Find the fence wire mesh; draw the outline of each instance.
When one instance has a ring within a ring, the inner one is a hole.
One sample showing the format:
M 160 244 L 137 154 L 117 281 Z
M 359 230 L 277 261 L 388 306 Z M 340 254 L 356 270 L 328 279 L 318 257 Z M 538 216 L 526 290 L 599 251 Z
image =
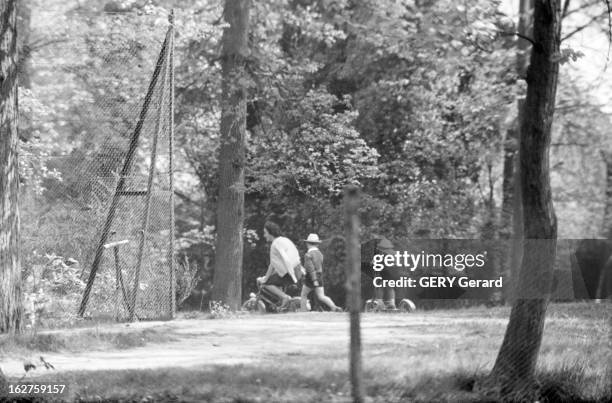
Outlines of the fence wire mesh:
M 20 117 L 22 139 L 21 175 L 28 181 L 21 194 L 21 227 L 23 264 L 26 275 L 26 308 L 33 326 L 38 321 L 57 326 L 76 319 L 78 310 L 84 317 L 125 319 L 158 319 L 171 317 L 174 311 L 172 166 L 171 161 L 173 78 L 172 58 L 173 34 L 167 23 L 160 25 L 158 16 L 142 14 L 132 18 L 142 18 L 143 33 L 125 29 L 124 16 L 111 14 L 93 17 L 87 27 L 68 21 L 61 37 L 51 39 L 32 55 L 22 74 L 30 84 L 22 89 L 22 98 L 26 101 Z

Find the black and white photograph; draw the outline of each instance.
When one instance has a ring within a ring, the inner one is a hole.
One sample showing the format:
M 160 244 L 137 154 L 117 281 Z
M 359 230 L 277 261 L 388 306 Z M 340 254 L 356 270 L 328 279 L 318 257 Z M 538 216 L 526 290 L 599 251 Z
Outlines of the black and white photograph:
M 0 402 L 89 402 L 350 403 L 475 402 L 612 403 L 612 0 L 0 0 Z

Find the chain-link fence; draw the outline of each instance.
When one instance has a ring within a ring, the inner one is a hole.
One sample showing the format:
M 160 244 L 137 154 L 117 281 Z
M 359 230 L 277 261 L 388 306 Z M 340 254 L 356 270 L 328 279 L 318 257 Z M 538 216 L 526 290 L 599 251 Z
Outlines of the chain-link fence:
M 75 319 L 75 315 L 98 318 L 135 319 L 155 319 L 172 317 L 174 309 L 172 142 L 173 138 L 173 28 L 166 23 L 160 24 L 158 15 L 143 12 L 129 17 L 142 19 L 142 31 L 136 33 L 121 13 L 98 13 L 87 16 L 96 10 L 81 9 L 77 18 L 66 20 L 66 27 L 31 54 L 22 72 L 29 84 L 21 90 L 25 104 L 21 114 L 22 141 L 21 169 L 24 180 L 21 198 L 22 258 L 25 271 L 27 308 L 32 318 L 46 319 L 56 325 L 63 319 Z M 66 10 L 57 10 L 54 18 L 67 15 Z

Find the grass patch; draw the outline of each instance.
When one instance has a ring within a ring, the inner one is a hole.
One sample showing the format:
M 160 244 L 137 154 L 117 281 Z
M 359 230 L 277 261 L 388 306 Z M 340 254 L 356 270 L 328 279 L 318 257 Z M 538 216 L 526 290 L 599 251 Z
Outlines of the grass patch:
M 260 367 L 239 365 L 235 366 L 211 366 L 192 369 L 170 368 L 159 370 L 74 372 L 44 378 L 48 382 L 61 382 L 69 384 L 69 398 L 83 402 L 104 400 L 120 402 L 153 401 L 217 402 L 350 402 L 350 387 L 346 370 L 329 370 L 315 371 L 311 368 L 304 369 L 292 368 L 279 371 L 277 367 L 269 366 Z M 464 370 L 414 380 L 409 378 L 390 380 L 380 376 L 374 371 L 365 371 L 366 393 L 372 402 L 490 402 L 494 401 L 473 391 L 474 384 L 485 374 Z M 568 366 L 558 371 L 538 373 L 540 402 L 609 402 L 612 397 L 610 390 L 602 390 L 597 394 L 586 394 L 580 385 L 584 378 L 580 367 Z
M 115 331 L 111 332 L 98 329 L 89 329 L 76 332 L 31 333 L 19 335 L 12 338 L 5 337 L 0 340 L 0 357 L 11 354 L 26 354 L 52 352 L 78 352 L 90 350 L 127 349 L 145 346 L 150 343 L 165 343 L 178 339 L 165 329 L 151 328 L 123 331 Z
M 612 302 L 609 300 L 604 300 L 600 303 L 595 303 L 591 301 L 564 303 L 554 303 L 549 305 L 547 311 L 547 318 L 560 318 L 564 319 L 571 318 L 602 320 L 610 319 L 612 316 Z
M 562 303 L 549 303 L 546 314 L 547 319 L 569 319 L 573 318 L 580 319 L 592 319 L 599 320 L 610 319 L 612 315 L 611 302 L 608 300 L 604 300 L 600 303 L 595 303 L 591 301 L 572 302 Z M 507 306 L 501 306 L 487 307 L 482 305 L 469 307 L 452 309 L 441 309 L 426 311 L 434 316 L 443 316 L 467 318 L 491 318 L 508 319 L 511 307 Z
M 577 360 L 573 362 L 566 362 L 556 368 L 541 370 L 536 375 L 539 387 L 539 391 L 542 402 L 558 402 L 562 403 L 579 402 L 608 402 L 612 401 L 612 386 L 610 382 L 610 367 L 605 373 L 595 370 L 584 360 Z M 603 356 L 602 359 L 606 360 L 612 358 Z
M 116 326 L 111 329 L 85 329 L 64 334 L 51 332 L 39 334 L 37 339 L 19 341 L 11 348 L 34 349 L 41 351 L 82 351 L 88 349 L 129 349 L 179 339 L 183 348 L 169 351 L 183 353 L 182 358 L 191 359 L 186 365 L 201 365 L 193 368 L 170 368 L 141 370 L 49 372 L 36 379 L 69 384 L 70 399 L 84 401 L 175 401 L 198 402 L 350 402 L 347 354 L 348 339 L 346 315 L 327 313 L 298 313 L 283 315 L 246 316 L 240 320 L 233 317 L 211 321 L 199 316 L 199 320 L 168 322 L 148 328 Z M 492 400 L 474 393 L 474 386 L 490 371 L 502 341 L 509 311 L 508 307 L 488 308 L 476 307 L 452 310 L 417 312 L 413 314 L 365 314 L 362 321 L 364 377 L 367 393 L 372 402 L 483 402 Z M 553 304 L 549 309 L 538 363 L 537 390 L 540 402 L 612 402 L 609 382 L 611 357 L 609 341 L 609 304 L 578 304 Z M 162 345 L 151 349 L 122 353 L 136 359 L 169 355 Z M 249 361 L 223 361 L 224 356 L 232 357 L 249 357 Z M 183 365 L 180 356 L 168 365 Z

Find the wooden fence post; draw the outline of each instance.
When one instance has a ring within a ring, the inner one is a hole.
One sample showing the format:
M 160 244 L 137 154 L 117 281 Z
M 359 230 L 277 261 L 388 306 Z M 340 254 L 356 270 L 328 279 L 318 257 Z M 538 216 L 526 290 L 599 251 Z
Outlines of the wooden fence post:
M 358 187 L 350 186 L 345 189 L 344 202 L 345 208 L 346 243 L 347 253 L 346 275 L 347 281 L 346 285 L 347 289 L 347 304 L 350 314 L 350 377 L 352 389 L 353 402 L 360 403 L 364 401 L 364 392 L 361 355 L 360 317 L 361 303 L 361 294 L 360 261 L 361 257 L 359 235 L 359 229 L 360 225 L 358 211 L 360 200 L 360 193 Z

